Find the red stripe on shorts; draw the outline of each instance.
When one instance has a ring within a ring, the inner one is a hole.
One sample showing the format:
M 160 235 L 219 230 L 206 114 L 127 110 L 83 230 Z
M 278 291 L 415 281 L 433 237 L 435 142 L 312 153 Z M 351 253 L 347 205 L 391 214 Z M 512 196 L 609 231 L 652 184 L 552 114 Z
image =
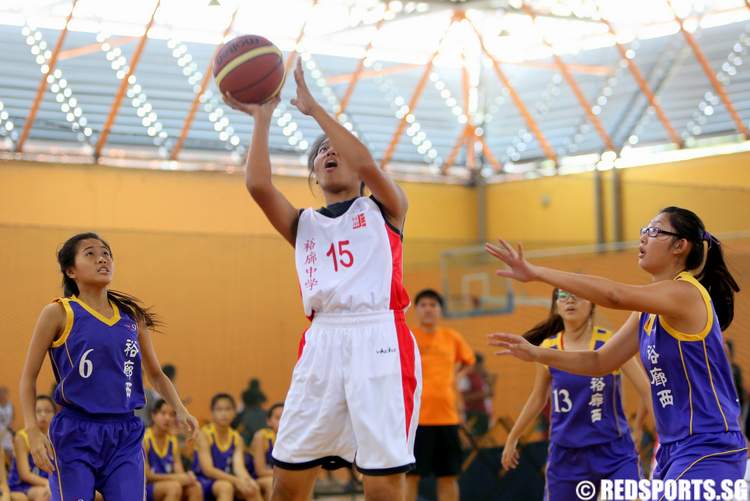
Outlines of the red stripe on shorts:
M 413 338 L 406 324 L 403 311 L 394 311 L 395 324 L 399 349 L 402 379 L 402 388 L 404 401 L 406 432 L 407 441 L 408 440 L 414 408 L 414 396 L 417 385 L 417 379 L 415 373 L 415 355 Z

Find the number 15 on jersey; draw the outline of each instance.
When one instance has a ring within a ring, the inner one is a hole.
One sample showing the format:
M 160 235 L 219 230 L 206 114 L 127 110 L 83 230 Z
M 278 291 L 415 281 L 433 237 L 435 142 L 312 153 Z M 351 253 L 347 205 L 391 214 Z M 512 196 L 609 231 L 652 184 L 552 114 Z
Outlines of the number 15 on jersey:
M 325 256 L 330 258 L 335 272 L 339 272 L 339 267 L 348 268 L 352 267 L 354 263 L 354 255 L 348 248 L 350 244 L 350 240 L 342 240 L 334 243 L 332 242 Z

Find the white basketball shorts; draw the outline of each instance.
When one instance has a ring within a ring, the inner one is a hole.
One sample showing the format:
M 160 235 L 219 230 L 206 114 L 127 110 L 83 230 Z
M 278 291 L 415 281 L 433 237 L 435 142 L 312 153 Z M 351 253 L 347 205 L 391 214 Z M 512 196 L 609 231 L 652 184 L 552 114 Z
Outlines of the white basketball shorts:
M 365 474 L 376 475 L 393 474 L 408 471 L 414 463 L 413 446 L 418 421 L 421 390 L 421 365 L 417 345 L 405 322 L 402 311 L 358 314 L 317 314 L 301 340 L 298 360 L 293 372 L 291 385 L 285 403 L 273 453 L 274 465 L 286 469 L 305 469 L 320 466 L 331 469 L 353 463 Z

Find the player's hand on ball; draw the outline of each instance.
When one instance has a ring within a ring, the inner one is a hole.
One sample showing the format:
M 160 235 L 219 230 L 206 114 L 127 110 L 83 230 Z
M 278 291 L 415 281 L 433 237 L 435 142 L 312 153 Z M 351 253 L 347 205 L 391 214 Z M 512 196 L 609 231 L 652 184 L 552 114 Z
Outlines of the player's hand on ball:
M 29 441 L 29 449 L 35 464 L 42 470 L 48 473 L 51 473 L 55 470 L 52 462 L 54 458 L 54 452 L 51 444 L 47 436 L 43 434 L 38 427 L 33 427 L 27 430 Z
M 244 113 L 251 115 L 256 120 L 264 120 L 270 123 L 273 113 L 281 98 L 277 95 L 265 102 L 261 104 L 243 103 L 234 98 L 230 93 L 227 93 L 222 95 L 225 104 L 235 110 Z
M 190 414 L 186 411 L 179 411 L 176 416 L 177 422 L 180 427 L 187 431 L 188 435 L 188 439 L 196 440 L 199 432 L 199 424 L 196 418 Z
M 534 281 L 537 277 L 537 270 L 535 266 L 530 263 L 524 258 L 522 245 L 520 243 L 516 250 L 505 240 L 499 239 L 497 244 L 485 243 L 485 249 L 488 253 L 506 264 L 509 268 L 502 270 L 496 270 L 498 276 L 510 278 L 523 282 Z
M 508 438 L 504 447 L 501 460 L 503 468 L 510 470 L 514 469 L 518 466 L 519 462 L 519 454 L 517 450 L 517 439 Z
M 505 349 L 494 353 L 499 356 L 510 355 L 525 361 L 537 361 L 536 351 L 537 347 L 529 342 L 521 336 L 507 333 L 492 333 L 488 335 L 488 344 Z
M 321 108 L 319 104 L 312 95 L 305 81 L 304 76 L 301 59 L 298 59 L 294 72 L 294 77 L 296 84 L 296 98 L 291 100 L 291 104 L 298 108 L 300 112 L 306 115 L 312 115 L 316 110 Z

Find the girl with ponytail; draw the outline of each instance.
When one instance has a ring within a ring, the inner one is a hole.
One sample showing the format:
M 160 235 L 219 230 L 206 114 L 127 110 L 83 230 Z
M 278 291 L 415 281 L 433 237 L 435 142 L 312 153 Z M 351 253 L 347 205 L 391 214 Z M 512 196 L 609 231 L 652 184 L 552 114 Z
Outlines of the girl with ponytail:
M 503 333 L 490 334 L 490 344 L 504 348 L 498 355 L 511 355 L 526 361 L 534 361 L 575 374 L 601 376 L 617 369 L 638 352 L 650 378 L 651 392 L 660 445 L 653 479 L 713 480 L 716 490 L 723 480 L 743 479 L 748 448 L 738 422 L 740 409 L 729 362 L 723 346 L 723 332 L 732 322 L 734 310 L 734 294 L 740 291 L 724 260 L 720 241 L 708 232 L 698 216 L 685 208 L 667 207 L 658 213 L 641 232 L 638 265 L 652 276 L 652 283 L 640 286 L 620 283 L 599 277 L 570 273 L 534 265 L 525 260 L 521 245 L 517 250 L 501 239 L 498 245 L 486 244 L 487 251 L 507 265 L 508 269 L 498 270 L 498 275 L 522 281 L 543 281 L 604 307 L 632 311 L 630 316 L 608 343 L 598 350 L 572 351 L 550 349 L 533 345 L 521 336 Z
M 601 479 L 628 479 L 636 481 L 640 479 L 639 459 L 622 404 L 621 372 L 617 371 L 598 377 L 585 377 L 537 363 L 534 386 L 506 441 L 502 456 L 503 468 L 513 469 L 518 465 L 519 457 L 517 450 L 518 440 L 539 415 L 547 403 L 551 402 L 550 419 L 550 441 L 547 462 L 545 491 L 547 500 L 576 499 L 576 485 L 582 481 L 592 481 L 597 485 Z M 558 350 L 576 350 L 601 349 L 612 337 L 612 332 L 596 325 L 594 321 L 595 304 L 561 289 L 554 289 L 549 316 L 523 335 L 533 345 Z M 640 397 L 635 423 L 636 429 L 640 429 L 649 411 L 650 397 L 648 381 L 641 367 L 634 357 L 622 366 L 622 371 L 633 383 Z
M 34 330 L 21 377 L 20 396 L 30 452 L 36 465 L 50 474 L 49 483 L 53 501 L 68 499 L 93 501 L 97 489 L 109 501 L 128 501 L 145 498 L 144 458 L 141 446 L 145 426 L 133 412 L 145 404 L 141 365 L 153 386 L 176 411 L 177 419 L 195 436 L 198 423 L 183 405 L 173 385 L 162 371 L 150 338 L 150 332 L 160 324 L 156 316 L 135 297 L 109 289 L 115 268 L 110 245 L 95 233 L 81 233 L 67 240 L 57 254 L 63 282 L 63 296 L 43 308 Z M 53 419 L 47 435 L 42 433 L 34 411 L 37 375 L 48 352 L 57 384 L 53 400 L 62 408 Z

